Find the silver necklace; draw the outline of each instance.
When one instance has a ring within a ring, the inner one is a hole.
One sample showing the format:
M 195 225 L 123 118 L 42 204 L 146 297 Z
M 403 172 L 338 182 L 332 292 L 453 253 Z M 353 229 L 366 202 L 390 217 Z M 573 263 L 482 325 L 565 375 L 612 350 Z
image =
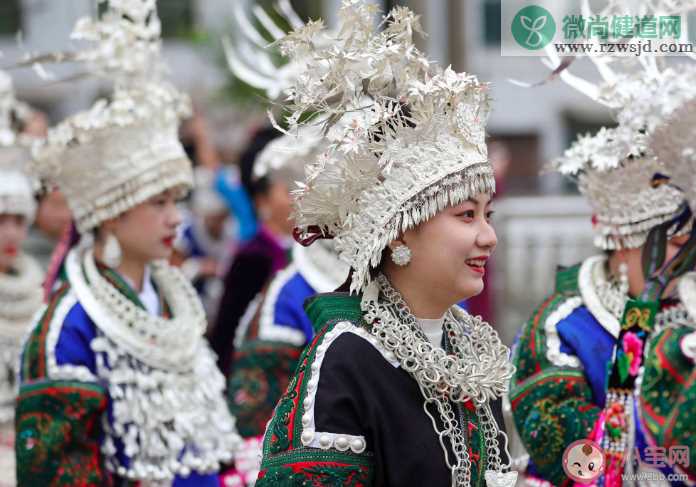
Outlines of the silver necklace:
M 426 337 L 400 294 L 390 284 L 384 275 L 380 275 L 365 290 L 361 304 L 365 319 L 372 333 L 388 351 L 394 354 L 403 369 L 415 379 L 424 398 L 423 409 L 432 422 L 444 453 L 446 463 L 452 475 L 452 486 L 467 487 L 471 485 L 471 462 L 462 426 L 458 423 L 452 403 L 460 406 L 467 401 L 473 401 L 485 441 L 489 471 L 485 472 L 488 484 L 500 486 L 515 485 L 516 472 L 502 473 L 510 465 L 502 466 L 498 438 L 502 436 L 507 446 L 507 437 L 499 430 L 487 402 L 507 392 L 507 385 L 515 369 L 509 361 L 509 350 L 503 345 L 495 331 L 479 318 L 472 317 L 456 306 L 447 311 L 443 327 L 453 355 L 438 347 L 433 347 Z M 436 409 L 443 425 L 441 429 L 429 409 L 429 404 Z M 455 456 L 452 462 L 444 438 L 448 438 Z
M 207 327 L 204 311 L 195 291 L 180 271 L 163 263 L 152 264 L 152 277 L 171 309 L 172 318 L 152 315 L 135 304 L 104 278 L 98 271 L 91 248 L 81 257 L 79 251 L 73 249 L 66 261 L 66 267 L 71 284 L 83 306 L 88 312 L 97 326 L 104 334 L 141 361 L 153 367 L 173 370 L 181 372 L 190 370 L 193 366 L 199 340 Z M 82 279 L 82 271 L 86 279 Z
M 593 282 L 602 305 L 617 319 L 621 319 L 629 296 L 628 295 L 629 288 L 628 279 L 626 274 L 627 270 L 620 271 L 621 276 L 618 278 L 608 276 L 606 269 L 606 260 L 602 261 L 598 261 L 593 276 Z
M 682 303 L 688 314 L 691 319 L 691 323 L 696 323 L 696 272 L 690 272 L 682 277 L 679 282 L 678 287 L 679 296 Z
M 210 473 L 218 471 L 220 465 L 229 462 L 241 441 L 224 399 L 225 379 L 217 369 L 214 356 L 203 336 L 205 319 L 195 292 L 178 270 L 161 263 L 153 266 L 153 280 L 171 307 L 174 316 L 170 319 L 151 315 L 137 306 L 101 275 L 89 248 L 81 259 L 79 250 L 73 250 L 66 261 L 68 278 L 77 298 L 97 328 L 97 335 L 90 345 L 95 354 L 97 378 L 107 387 L 113 415 L 101 417 L 104 434 L 102 450 L 107 468 L 120 476 L 133 480 L 146 481 L 147 485 L 169 485 L 176 475 L 188 476 L 191 472 Z M 123 463 L 115 445 L 121 442 L 129 463 Z

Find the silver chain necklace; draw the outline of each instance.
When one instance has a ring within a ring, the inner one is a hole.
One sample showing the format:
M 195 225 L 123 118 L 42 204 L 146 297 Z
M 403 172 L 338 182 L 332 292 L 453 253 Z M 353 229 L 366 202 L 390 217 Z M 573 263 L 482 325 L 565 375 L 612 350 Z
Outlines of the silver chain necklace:
M 516 472 L 501 473 L 510 465 L 502 466 L 498 438 L 502 436 L 507 446 L 507 437 L 499 429 L 487 402 L 507 392 L 507 385 L 515 369 L 509 361 L 509 350 L 503 345 L 495 331 L 478 317 L 472 317 L 458 307 L 451 308 L 446 314 L 443 326 L 447 342 L 452 347 L 452 355 L 430 343 L 399 292 L 392 287 L 385 276 L 380 275 L 364 292 L 361 304 L 367 323 L 371 325 L 371 332 L 385 348 L 396 356 L 402 368 L 415 379 L 424 398 L 423 409 L 431 420 L 444 454 L 446 463 L 451 472 L 453 487 L 467 487 L 471 485 L 471 465 L 463 427 L 458 421 L 453 403 L 459 408 L 470 399 L 475 406 L 486 447 L 488 462 L 487 481 L 496 485 L 515 485 Z M 443 425 L 441 429 L 429 409 L 429 405 L 435 407 Z M 454 463 L 451 458 L 444 438 L 449 439 L 454 455 Z
M 627 302 L 629 297 L 628 292 L 628 281 L 623 282 L 621 279 L 612 278 L 608 278 L 603 272 L 601 277 L 596 277 L 594 283 L 596 287 L 596 291 L 603 306 L 617 319 L 621 319 Z

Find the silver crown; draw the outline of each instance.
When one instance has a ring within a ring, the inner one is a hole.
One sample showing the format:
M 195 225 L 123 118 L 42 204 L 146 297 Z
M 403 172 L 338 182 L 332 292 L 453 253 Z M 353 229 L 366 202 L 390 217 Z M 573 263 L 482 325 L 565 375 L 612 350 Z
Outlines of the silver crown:
M 665 116 L 696 93 L 695 71 L 692 65 L 665 67 L 660 59 L 648 56 L 632 59 L 590 56 L 602 79 L 599 83 L 592 83 L 568 72 L 568 61 L 561 61 L 551 48 L 546 50 L 550 57 L 545 62 L 564 82 L 610 110 L 618 122 L 617 128 L 603 128 L 593 136 L 583 135 L 560 157 L 551 163 L 553 168 L 563 174 L 576 178 L 580 190 L 588 199 L 595 216 L 595 244 L 602 249 L 636 248 L 642 246 L 651 228 L 674 217 L 684 200 L 683 192 L 674 184 L 660 184 L 664 176 L 671 176 L 663 158 L 656 157 L 647 139 Z M 639 2 L 612 1 L 601 15 L 611 12 L 646 14 L 668 13 L 677 14 L 688 10 L 693 2 Z M 592 15 L 588 2 L 584 2 L 584 15 Z
M 164 79 L 165 67 L 161 58 L 160 22 L 156 14 L 155 0 L 109 0 L 107 11 L 97 20 L 81 18 L 73 29 L 72 38 L 90 42 L 91 48 L 68 55 L 55 55 L 58 60 L 71 60 L 85 63 L 93 75 L 113 79 L 114 90 L 110 100 L 99 100 L 88 110 L 72 116 L 50 130 L 46 141 L 34 149 L 35 164 L 42 175 L 57 184 L 67 199 L 80 232 L 87 232 L 106 220 L 113 218 L 164 190 L 175 188 L 189 189 L 194 185 L 191 165 L 178 138 L 178 126 L 181 119 L 189 113 L 189 100 Z
M 384 19 L 378 31 L 375 26 L 376 6 L 359 1 L 345 0 L 339 12 L 341 25 L 328 44 L 321 41 L 328 36 L 321 21 L 310 22 L 279 41 L 279 50 L 293 61 L 300 59 L 304 67 L 291 88 L 286 91 L 287 133 L 294 134 L 300 127 L 319 126 L 330 145 L 307 169 L 305 181 L 295 193 L 297 225 L 307 239 L 312 232 L 332 236 L 341 258 L 354 268 L 351 290 L 362 290 L 370 280 L 370 270 L 380 263 L 383 249 L 401 233 L 427 220 L 446 207 L 457 204 L 478 193 L 490 193 L 495 189 L 492 169 L 487 160 L 485 130 L 490 100 L 487 86 L 472 75 L 438 67 L 417 50 L 412 35 L 421 31 L 418 17 L 406 7 L 395 7 Z
M 676 183 L 682 187 L 686 193 L 691 209 L 696 213 L 696 96 L 668 116 L 665 120 L 653 133 L 650 142 L 652 148 L 659 158 L 665 162 Z
M 32 221 L 36 210 L 36 205 L 33 193 L 32 179 L 27 175 L 31 139 L 20 133 L 19 124 L 27 119 L 31 111 L 28 106 L 20 102 L 16 98 L 11 78 L 4 72 L 0 71 L 0 214 L 14 214 L 24 216 L 27 220 Z

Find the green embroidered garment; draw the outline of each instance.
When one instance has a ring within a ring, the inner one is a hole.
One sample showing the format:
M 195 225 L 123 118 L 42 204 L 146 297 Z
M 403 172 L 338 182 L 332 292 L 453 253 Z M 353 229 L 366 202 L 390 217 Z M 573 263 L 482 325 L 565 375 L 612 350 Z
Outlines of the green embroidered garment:
M 303 352 L 296 370 L 285 393 L 276 408 L 264 440 L 261 471 L 257 483 L 257 487 L 319 485 L 342 486 L 388 486 L 423 485 L 440 487 L 451 486 L 451 474 L 446 465 L 443 451 L 430 419 L 423 410 L 423 397 L 415 380 L 391 357 L 385 352 L 366 329 L 360 306 L 360 297 L 341 293 L 320 294 L 309 302 L 306 309 L 318 332 L 311 343 Z M 473 404 L 465 403 L 456 419 L 462 424 L 472 464 L 472 485 L 484 485 L 483 472 L 486 467 L 486 453 Z

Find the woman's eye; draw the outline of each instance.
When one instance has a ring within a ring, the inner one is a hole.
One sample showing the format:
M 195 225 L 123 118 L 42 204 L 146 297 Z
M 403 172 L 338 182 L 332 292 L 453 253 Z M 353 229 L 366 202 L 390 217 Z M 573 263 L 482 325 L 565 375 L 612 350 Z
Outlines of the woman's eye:
M 457 216 L 461 218 L 472 219 L 474 218 L 475 214 L 474 210 L 469 210 L 459 213 Z
M 495 215 L 495 211 L 493 210 L 491 210 L 486 213 L 486 218 L 487 220 L 491 220 L 494 215 Z

